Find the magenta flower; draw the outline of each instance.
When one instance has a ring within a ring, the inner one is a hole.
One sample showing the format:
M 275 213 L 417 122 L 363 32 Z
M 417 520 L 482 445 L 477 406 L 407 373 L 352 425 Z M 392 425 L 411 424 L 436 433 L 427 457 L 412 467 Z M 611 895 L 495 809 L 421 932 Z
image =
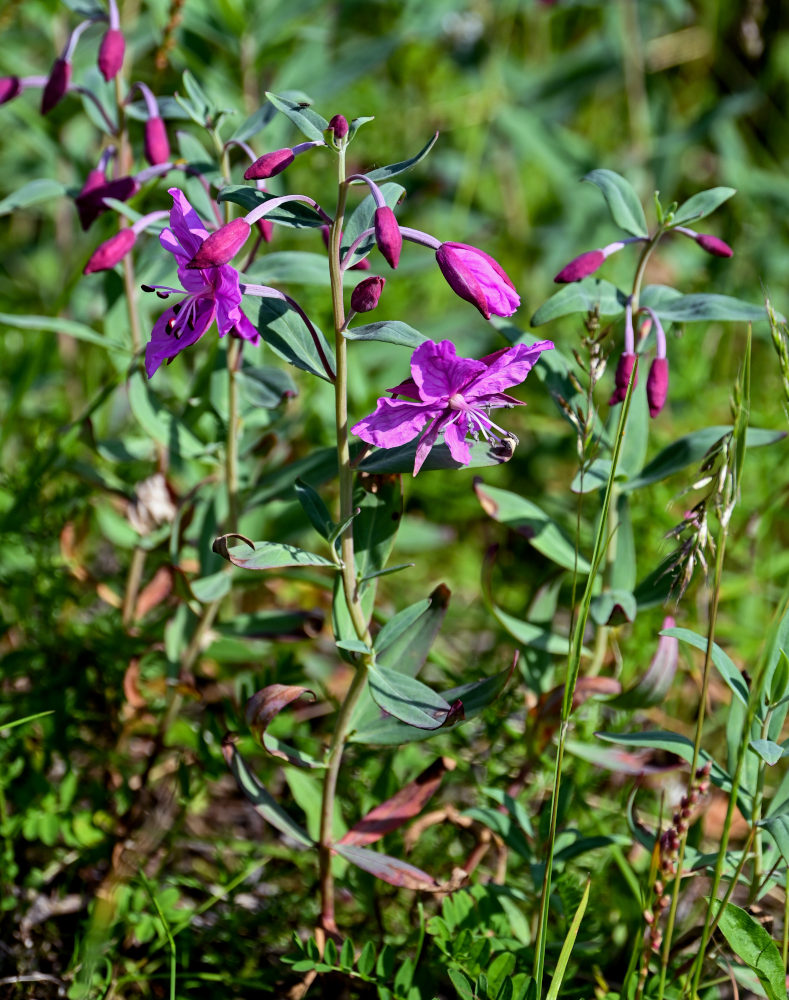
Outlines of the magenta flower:
M 536 362 L 541 352 L 553 348 L 553 342 L 543 341 L 530 345 L 521 344 L 503 349 L 480 360 L 457 358 L 454 343 L 447 340 L 438 343 L 427 341 L 415 349 L 411 362 L 412 377 L 388 391 L 412 397 L 414 401 L 385 397 L 379 399 L 375 412 L 355 425 L 351 431 L 367 443 L 389 449 L 407 443 L 419 436 L 414 465 L 414 476 L 418 473 L 441 432 L 455 462 L 467 465 L 470 461 L 470 449 L 466 439 L 468 434 L 488 440 L 506 436 L 506 432 L 490 419 L 489 412 L 492 408 L 520 405 L 520 401 L 502 391 L 522 382 Z
M 165 228 L 160 235 L 161 245 L 176 258 L 181 289 L 164 286 L 144 286 L 145 291 L 156 291 L 162 299 L 185 290 L 186 296 L 163 313 L 154 325 L 150 342 L 146 345 L 145 362 L 146 372 L 150 378 L 162 363 L 170 360 L 201 337 L 216 319 L 220 337 L 231 333 L 253 343 L 258 343 L 260 335 L 241 309 L 241 294 L 237 270 L 228 265 L 189 271 L 186 267 L 208 235 L 203 223 L 182 192 L 175 187 L 168 190 L 174 199 L 170 217 L 170 228 Z
M 495 259 L 476 247 L 456 242 L 445 242 L 440 245 L 436 253 L 436 257 L 439 267 L 450 286 L 457 295 L 475 306 L 486 319 L 490 319 L 492 313 L 501 316 L 511 316 L 520 304 L 520 298 L 511 280 Z

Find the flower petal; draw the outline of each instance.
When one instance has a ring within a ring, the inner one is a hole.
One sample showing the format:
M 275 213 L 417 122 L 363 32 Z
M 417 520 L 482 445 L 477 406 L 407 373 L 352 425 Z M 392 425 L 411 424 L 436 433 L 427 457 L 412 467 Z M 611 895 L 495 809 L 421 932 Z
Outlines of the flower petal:
M 468 431 L 468 419 L 465 413 L 460 413 L 456 419 L 448 423 L 444 429 L 444 439 L 454 460 L 464 465 L 469 465 L 471 457 L 470 448 L 465 439 Z
M 197 341 L 205 332 L 213 321 L 215 310 L 213 299 L 205 298 L 197 299 L 191 327 L 184 326 L 180 335 L 176 337 L 172 331 L 171 321 L 177 322 L 181 310 L 176 311 L 176 307 L 170 307 L 159 317 L 153 328 L 150 342 L 146 345 L 145 358 L 145 368 L 149 379 L 164 361 L 172 358 Z
M 391 448 L 410 442 L 417 436 L 429 419 L 441 412 L 440 408 L 432 407 L 423 403 L 392 399 L 383 397 L 378 400 L 375 412 L 361 421 L 351 428 L 352 432 L 366 442 L 380 447 Z
M 192 258 L 207 237 L 208 233 L 197 213 L 193 208 L 182 191 L 177 188 L 170 188 L 169 193 L 173 198 L 173 206 L 170 213 L 170 226 L 173 233 L 181 245 L 188 259 Z
M 519 344 L 490 356 L 484 360 L 485 370 L 466 387 L 463 394 L 467 400 L 480 400 L 492 394 L 500 393 L 505 389 L 523 382 L 543 351 L 552 349 L 554 345 L 549 341 L 541 341 L 531 345 Z
M 415 456 L 415 461 L 413 475 L 416 476 L 420 470 L 429 453 L 436 441 L 442 427 L 442 423 L 445 423 L 447 418 L 445 417 L 439 417 L 428 427 L 418 443 Z
M 457 357 L 454 342 L 445 340 L 438 343 L 428 341 L 420 345 L 412 354 L 411 367 L 414 381 L 424 402 L 445 401 L 451 396 L 459 392 L 476 376 L 486 371 L 487 367 L 482 362 Z

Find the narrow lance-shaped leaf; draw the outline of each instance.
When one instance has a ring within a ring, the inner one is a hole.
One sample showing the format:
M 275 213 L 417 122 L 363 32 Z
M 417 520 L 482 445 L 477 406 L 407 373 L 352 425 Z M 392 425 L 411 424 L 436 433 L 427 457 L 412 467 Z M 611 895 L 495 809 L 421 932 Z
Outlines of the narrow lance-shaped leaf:
M 369 681 L 370 691 L 375 702 L 390 715 L 412 727 L 425 730 L 435 730 L 450 724 L 457 719 L 463 718 L 463 704 L 458 698 L 451 704 L 425 684 L 400 672 L 375 664 L 369 668 Z
M 627 296 L 610 282 L 603 279 L 586 278 L 581 281 L 568 284 L 554 294 L 535 312 L 530 321 L 533 328 L 564 316 L 579 313 L 588 313 L 593 310 L 597 310 L 600 316 L 607 317 L 618 316 L 624 312 Z
M 720 916 L 718 926 L 734 954 L 755 972 L 769 1000 L 786 1000 L 786 974 L 778 947 L 765 928 L 744 910 L 732 903 L 727 903 Z M 709 901 L 716 916 L 721 906 L 720 900 Z
M 308 755 L 286 745 L 268 734 L 267 729 L 272 720 L 288 705 L 304 695 L 309 695 L 314 701 L 315 695 L 310 689 L 294 685 L 272 684 L 258 691 L 246 704 L 245 719 L 264 747 L 270 754 L 293 764 L 313 768 L 320 768 L 326 766 Z
M 298 825 L 275 800 L 249 769 L 235 746 L 236 735 L 228 734 L 222 743 L 222 752 L 229 767 L 242 791 L 253 804 L 260 815 L 278 830 L 293 840 L 302 848 L 314 847 L 314 843 L 304 829 Z
M 737 192 L 734 188 L 720 186 L 699 192 L 688 199 L 679 206 L 672 219 L 672 225 L 686 224 L 705 217 L 713 212 L 722 204 Z
M 414 866 L 400 860 L 363 847 L 338 843 L 333 846 L 333 851 L 344 859 L 382 880 L 397 887 L 430 892 L 445 891 L 445 887 L 424 871 Z
M 292 567 L 324 566 L 336 569 L 336 564 L 324 557 L 287 544 L 263 541 L 255 543 L 241 535 L 231 533 L 217 538 L 212 545 L 213 551 L 224 557 L 234 565 L 241 568 L 259 571 Z M 228 546 L 227 539 L 238 538 L 243 539 L 244 545 Z
M 393 796 L 372 810 L 350 829 L 340 840 L 339 844 L 365 846 L 375 842 L 388 833 L 398 828 L 418 815 L 438 788 L 445 773 L 455 769 L 455 761 L 447 757 L 440 757 L 430 765 L 415 779 L 403 787 Z
M 439 134 L 437 130 L 424 147 L 414 156 L 406 160 L 399 162 L 367 172 L 366 177 L 376 182 L 386 180 L 409 169 L 426 157 L 438 139 Z
M 302 102 L 298 102 L 267 91 L 265 97 L 279 110 L 286 115 L 307 138 L 314 141 L 324 141 L 324 133 L 330 124 L 323 117 Z
M 596 169 L 585 175 L 583 180 L 595 184 L 601 191 L 606 201 L 613 220 L 619 227 L 633 236 L 642 237 L 648 236 L 648 228 L 642 205 L 632 186 L 620 175 L 608 169 Z
M 730 658 L 721 647 L 713 643 L 711 659 L 729 688 L 742 704 L 747 707 L 749 696 L 748 687 L 742 674 Z M 695 647 L 703 652 L 707 651 L 707 639 L 688 629 L 679 627 L 669 627 L 660 634 L 667 636 L 672 636 Z

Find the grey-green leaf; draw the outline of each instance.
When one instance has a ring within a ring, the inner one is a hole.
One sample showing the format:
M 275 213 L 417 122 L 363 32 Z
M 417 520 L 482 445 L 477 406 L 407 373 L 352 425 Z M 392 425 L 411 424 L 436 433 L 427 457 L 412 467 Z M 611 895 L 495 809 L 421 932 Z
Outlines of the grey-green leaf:
M 409 169 L 425 158 L 437 140 L 439 134 L 437 130 L 426 145 L 414 156 L 409 159 L 402 161 L 367 172 L 365 176 L 369 179 L 378 182 L 388 179 Z
M 324 133 L 329 123 L 320 115 L 302 102 L 297 102 L 270 92 L 266 92 L 267 99 L 279 110 L 286 115 L 307 138 L 314 141 L 325 141 Z
M 585 314 L 596 308 L 600 315 L 606 317 L 618 316 L 624 312 L 627 296 L 609 281 L 591 277 L 564 286 L 539 307 L 530 320 L 532 328 L 564 316 L 579 313 Z
M 635 191 L 625 178 L 611 170 L 603 169 L 596 169 L 584 176 L 583 180 L 595 184 L 601 191 L 606 201 L 613 220 L 617 226 L 636 237 L 648 237 L 647 223 L 641 203 Z
M 713 212 L 722 204 L 736 193 L 736 189 L 722 186 L 713 188 L 697 193 L 682 203 L 674 214 L 672 225 L 682 225 L 705 217 Z
M 398 321 L 381 321 L 349 329 L 343 332 L 347 340 L 364 341 L 376 341 L 388 343 L 415 349 L 429 339 L 414 328 L 405 323 Z
M 718 927 L 735 955 L 754 971 L 770 1000 L 786 1000 L 786 974 L 778 948 L 765 928 L 744 910 L 731 903 L 727 903 L 720 917 Z M 716 915 L 720 907 L 720 901 L 710 901 Z
M 483 441 L 474 442 L 470 446 L 470 462 L 466 465 L 459 463 L 452 457 L 448 447 L 444 443 L 433 446 L 419 472 L 453 469 L 478 468 L 498 465 L 510 460 L 514 454 L 516 439 L 508 437 L 500 441 L 491 443 Z M 360 463 L 359 468 L 367 472 L 387 472 L 412 473 L 413 469 L 417 445 L 417 441 L 391 449 L 376 449 Z
M 434 730 L 443 726 L 449 717 L 451 706 L 444 698 L 416 679 L 392 669 L 376 665 L 370 667 L 368 676 L 371 694 L 376 703 L 391 716 L 408 725 L 424 730 Z
M 8 214 L 19 208 L 25 208 L 37 203 L 48 201 L 63 196 L 67 190 L 65 185 L 52 179 L 44 178 L 31 181 L 0 200 L 0 215 Z

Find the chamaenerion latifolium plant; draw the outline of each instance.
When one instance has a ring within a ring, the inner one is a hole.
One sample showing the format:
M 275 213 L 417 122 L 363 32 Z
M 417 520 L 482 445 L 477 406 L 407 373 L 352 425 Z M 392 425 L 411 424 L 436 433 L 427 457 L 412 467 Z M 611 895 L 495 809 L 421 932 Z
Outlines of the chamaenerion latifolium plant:
M 331 639 L 337 663 L 349 670 L 322 753 L 288 745 L 269 731 L 285 708 L 316 694 L 304 684 L 270 682 L 247 700 L 246 719 L 260 746 L 287 767 L 312 771 L 322 787 L 317 829 L 309 833 L 257 778 L 238 747 L 247 734 L 226 736 L 222 752 L 241 789 L 292 850 L 316 854 L 320 914 L 314 941 L 299 942 L 298 973 L 342 971 L 376 986 L 380 997 L 423 998 L 413 975 L 426 932 L 437 944 L 458 997 L 557 997 L 584 919 L 591 884 L 574 896 L 565 877 L 570 859 L 602 846 L 578 835 L 575 852 L 558 851 L 569 756 L 636 776 L 656 770 L 648 755 L 662 750 L 689 764 L 684 791 L 670 807 L 651 801 L 652 828 L 635 814 L 636 786 L 628 802 L 628 831 L 652 858 L 647 870 L 630 871 L 640 910 L 622 983 L 597 985 L 605 997 L 695 996 L 713 984 L 723 953 L 717 931 L 770 998 L 780 995 L 785 959 L 766 931 L 729 898 L 744 885 L 750 903 L 787 878 L 787 790 L 767 794 L 767 770 L 784 752 L 779 739 L 787 708 L 789 621 L 784 602 L 749 684 L 714 639 L 726 539 L 741 489 L 746 448 L 777 441 L 777 433 L 750 427 L 750 336 L 732 401 L 732 424 L 691 430 L 647 462 L 650 422 L 667 406 L 672 327 L 695 322 L 765 320 L 765 309 L 719 294 L 690 294 L 644 282 L 651 255 L 677 233 L 718 258 L 733 255 L 723 240 L 692 228 L 735 193 L 721 186 L 665 208 L 655 196 L 652 229 L 630 183 L 612 170 L 593 170 L 585 179 L 600 188 L 623 238 L 574 258 L 555 278 L 563 287 L 532 318 L 533 327 L 576 313 L 585 317 L 580 347 L 569 356 L 510 321 L 521 299 L 501 265 L 481 249 L 401 224 L 395 212 L 405 191 L 393 178 L 424 160 L 436 137 L 410 159 L 364 171 L 347 169 L 347 151 L 369 118 L 322 117 L 301 92 L 267 93 L 265 103 L 237 127 L 187 72 L 182 93 L 167 97 L 124 75 L 125 41 L 115 0 L 76 26 L 48 76 L 0 79 L 0 104 L 40 90 L 42 115 L 77 96 L 99 131 L 92 168 L 77 190 L 35 180 L 15 194 L 18 208 L 68 193 L 84 231 L 116 220 L 116 231 L 98 241 L 83 270 L 91 284 L 121 272 L 128 336 L 70 321 L 54 328 L 111 348 L 115 377 L 85 412 L 86 420 L 117 390 L 155 449 L 156 470 L 139 484 L 126 512 L 136 534 L 125 592 L 116 603 L 125 628 L 134 637 L 150 554 L 167 547 L 173 565 L 164 594 L 173 604 L 161 639 L 168 668 L 167 702 L 154 747 L 161 752 L 213 625 L 238 615 L 245 574 L 300 569 L 324 576 L 331 599 Z M 556 570 L 556 581 L 516 619 L 493 600 L 490 559 L 483 568 L 483 595 L 492 615 L 522 649 L 519 665 L 439 693 L 418 679 L 441 627 L 449 595 L 443 584 L 387 619 L 375 602 L 379 579 L 410 567 L 388 564 L 403 509 L 402 476 L 497 465 L 512 458 L 518 441 L 499 412 L 525 402 L 511 393 L 533 369 L 572 428 L 580 467 L 571 488 L 595 538 L 588 556 L 532 499 L 476 481 L 477 497 L 491 518 L 520 530 Z M 529 910 L 518 937 L 520 950 L 455 933 L 480 853 L 476 847 L 464 867 L 438 863 L 431 873 L 370 846 L 409 822 L 472 822 L 449 808 L 426 818 L 424 808 L 455 761 L 443 755 L 338 836 L 335 821 L 346 744 L 395 747 L 453 729 L 495 703 L 513 677 L 538 696 L 526 733 L 524 763 L 493 811 L 479 814 L 502 858 L 492 885 L 505 887 L 507 851 L 518 853 L 526 872 L 509 904 Z M 407 958 L 390 988 L 388 963 L 339 944 L 335 876 L 350 864 L 389 884 L 443 898 L 441 914 L 424 923 L 416 958 Z M 497 351 L 465 359 L 450 339 L 434 340 L 401 321 L 364 322 L 384 297 L 405 246 L 432 253 L 450 289 L 494 323 L 506 343 Z M 574 711 L 588 698 L 605 696 L 608 718 L 659 703 L 675 679 L 680 641 L 705 653 L 694 740 L 668 731 L 603 732 L 595 743 L 570 739 Z M 299 385 L 284 369 L 259 364 L 262 345 L 333 393 L 334 443 L 281 468 L 261 470 L 254 446 Z M 639 580 L 630 509 L 633 494 L 693 464 L 701 466 L 691 485 L 703 493 L 675 530 L 678 548 Z M 325 247 L 332 335 L 325 337 L 312 311 L 282 289 L 305 260 L 282 252 L 279 280 L 266 279 L 266 248 L 281 226 Z M 614 674 L 620 632 L 644 612 L 670 604 L 650 667 L 626 691 Z M 298 502 L 317 542 L 308 550 L 274 539 L 255 542 L 239 532 L 262 504 L 285 493 Z M 349 380 L 362 369 L 369 340 L 407 348 L 412 356 L 381 391 L 373 413 L 350 412 Z M 102 932 L 113 922 L 118 888 L 141 860 L 132 848 L 105 881 L 78 980 L 89 990 Z M 713 666 L 732 692 L 725 767 L 702 748 L 707 696 Z M 316 172 L 331 166 L 334 194 L 322 203 L 312 192 L 273 194 L 267 186 L 299 157 L 315 157 Z M 688 836 L 713 784 L 729 795 L 723 840 L 715 856 L 705 855 Z M 706 636 L 676 625 L 677 602 L 700 566 L 712 591 Z M 541 756 L 553 748 L 552 781 L 539 829 L 533 827 L 528 782 Z M 712 881 L 701 917 L 677 916 L 685 881 L 706 870 Z M 632 282 L 626 290 L 593 275 L 615 252 L 637 252 Z M 264 128 L 278 112 L 286 116 L 305 141 L 267 150 Z M 595 400 L 613 338 L 622 336 L 606 419 Z M 98 36 L 97 70 L 75 84 L 71 69 L 75 46 L 90 44 Z M 737 851 L 728 847 L 734 809 L 748 820 L 748 840 Z M 782 319 L 771 311 L 774 341 L 785 369 Z M 366 273 L 382 261 L 388 276 Z M 307 614 L 292 616 L 306 634 Z M 199 138 L 175 125 L 190 122 Z

